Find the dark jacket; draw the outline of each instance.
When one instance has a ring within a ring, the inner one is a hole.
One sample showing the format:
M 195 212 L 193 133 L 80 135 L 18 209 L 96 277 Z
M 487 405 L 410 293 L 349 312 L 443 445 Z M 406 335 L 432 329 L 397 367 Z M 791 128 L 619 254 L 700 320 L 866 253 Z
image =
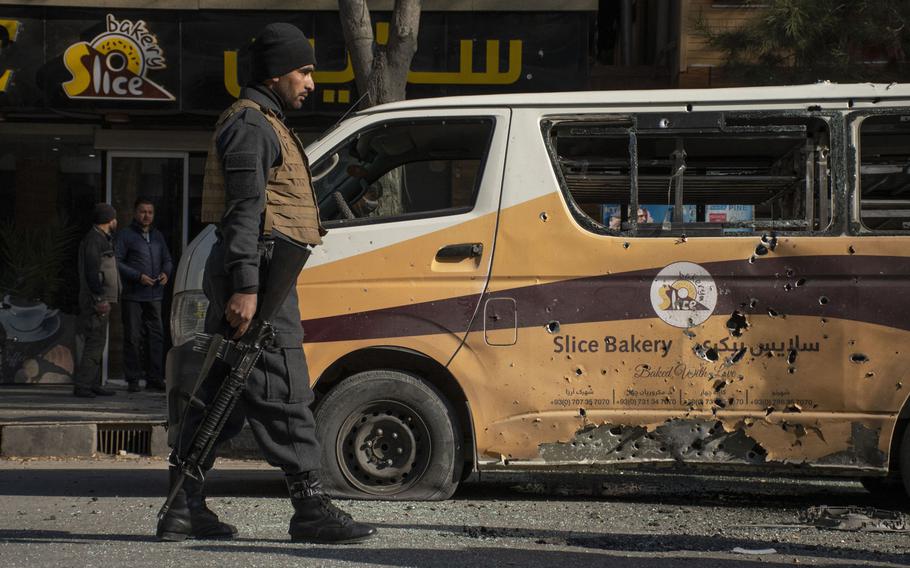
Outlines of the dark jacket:
M 257 245 L 261 232 L 261 220 L 265 205 L 265 189 L 271 168 L 282 163 L 281 149 L 277 135 L 263 114 L 256 110 L 246 109 L 231 116 L 224 125 L 216 143 L 216 149 L 223 164 L 238 160 L 249 161 L 256 164 L 250 171 L 227 168 L 224 173 L 226 213 L 219 228 L 219 235 L 224 245 L 224 268 L 231 277 L 234 292 L 257 292 L 259 283 L 259 256 Z M 275 112 L 280 119 L 284 119 L 280 100 L 268 88 L 261 86 L 244 87 L 239 97 L 249 99 Z
M 130 226 L 118 232 L 114 241 L 114 248 L 118 267 L 123 284 L 122 300 L 131 301 L 159 301 L 163 299 L 164 287 L 159 281 L 150 287 L 141 284 L 140 279 L 142 273 L 154 279 L 164 272 L 170 280 L 173 267 L 172 260 L 163 236 L 159 230 L 153 228 L 146 234 L 137 222 L 133 221 Z
M 116 302 L 120 292 L 120 280 L 117 274 L 117 264 L 114 259 L 114 252 L 111 241 L 112 237 L 96 227 L 92 227 L 80 243 L 78 254 L 78 265 L 80 289 L 80 308 L 84 314 L 92 314 L 94 305 L 103 301 Z

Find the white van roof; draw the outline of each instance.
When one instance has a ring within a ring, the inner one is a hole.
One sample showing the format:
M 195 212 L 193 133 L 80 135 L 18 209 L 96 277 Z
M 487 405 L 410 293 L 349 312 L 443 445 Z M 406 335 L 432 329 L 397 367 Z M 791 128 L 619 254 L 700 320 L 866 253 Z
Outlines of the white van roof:
M 572 107 L 595 106 L 636 106 L 678 104 L 716 104 L 756 105 L 784 103 L 791 101 L 810 106 L 834 102 L 851 103 L 874 103 L 887 100 L 893 102 L 902 100 L 910 103 L 910 84 L 903 83 L 879 84 L 870 83 L 852 84 L 836 84 L 825 81 L 813 84 L 784 86 L 748 87 L 705 89 L 676 89 L 609 91 L 585 91 L 483 95 L 415 99 L 381 105 L 364 110 L 357 114 L 369 114 L 382 112 L 430 108 L 467 107 Z

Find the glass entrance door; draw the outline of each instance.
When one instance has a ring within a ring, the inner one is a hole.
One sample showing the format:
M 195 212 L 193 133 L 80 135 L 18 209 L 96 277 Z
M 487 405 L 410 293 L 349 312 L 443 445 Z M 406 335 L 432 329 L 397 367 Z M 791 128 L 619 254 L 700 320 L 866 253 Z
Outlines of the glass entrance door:
M 132 220 L 135 200 L 140 197 L 151 200 L 155 206 L 155 227 L 163 233 L 173 256 L 177 258 L 186 244 L 187 230 L 186 210 L 188 177 L 188 153 L 109 152 L 107 160 L 108 201 L 117 209 L 119 226 L 124 229 Z
M 187 211 L 189 172 L 189 154 L 184 152 L 111 152 L 107 156 L 107 201 L 113 205 L 117 211 L 119 230 L 125 230 L 133 220 L 135 200 L 140 197 L 150 200 L 155 206 L 154 227 L 162 232 L 172 257 L 175 271 L 181 254 L 186 245 L 188 232 Z M 115 379 L 123 378 L 122 346 L 123 338 L 122 319 L 118 305 L 112 312 L 108 343 L 111 348 L 106 351 L 108 359 L 105 368 L 106 376 Z M 168 282 L 162 307 L 165 343 L 165 351 L 170 345 L 169 319 L 172 284 Z

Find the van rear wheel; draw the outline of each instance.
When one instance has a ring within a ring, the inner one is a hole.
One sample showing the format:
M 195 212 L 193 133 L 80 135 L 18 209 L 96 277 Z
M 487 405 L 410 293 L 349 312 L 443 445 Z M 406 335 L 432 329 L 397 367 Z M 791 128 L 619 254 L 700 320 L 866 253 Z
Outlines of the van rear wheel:
M 904 428 L 899 451 L 898 460 L 904 491 L 903 496 L 905 501 L 910 500 L 910 425 Z
M 885 477 L 869 477 L 861 478 L 860 481 L 864 488 L 876 499 L 904 501 L 907 497 L 902 479 L 895 476 L 889 476 Z
M 355 374 L 331 390 L 320 403 L 315 412 L 317 436 L 322 446 L 323 458 L 322 480 L 327 490 L 334 495 L 362 499 L 372 498 L 394 500 L 439 500 L 449 498 L 456 488 L 463 462 L 461 432 L 457 417 L 449 404 L 435 388 L 414 375 L 392 370 L 375 370 Z

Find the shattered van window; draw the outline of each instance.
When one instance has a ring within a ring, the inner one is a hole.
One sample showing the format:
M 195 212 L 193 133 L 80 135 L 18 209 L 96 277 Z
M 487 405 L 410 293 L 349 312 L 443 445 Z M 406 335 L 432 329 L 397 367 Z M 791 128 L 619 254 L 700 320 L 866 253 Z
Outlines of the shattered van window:
M 829 140 L 827 124 L 821 119 L 797 116 L 741 116 L 710 112 L 701 118 L 685 115 L 685 123 L 672 113 L 664 116 L 640 114 L 626 127 L 579 120 L 556 122 L 550 132 L 551 147 L 566 187 L 586 225 L 596 230 L 616 231 L 640 236 L 701 235 L 740 235 L 772 229 L 784 232 L 824 230 L 830 224 L 832 204 L 829 175 Z
M 910 231 L 910 115 L 871 116 L 864 120 L 860 127 L 860 207 L 862 224 L 868 229 L 876 231 Z
M 377 221 L 413 215 L 451 214 L 470 210 L 474 205 L 484 160 L 488 151 L 494 124 L 492 119 L 457 119 L 453 120 L 397 121 L 371 126 L 359 132 L 328 153 L 311 167 L 313 183 L 320 203 L 320 213 L 324 220 L 346 219 L 350 220 Z

